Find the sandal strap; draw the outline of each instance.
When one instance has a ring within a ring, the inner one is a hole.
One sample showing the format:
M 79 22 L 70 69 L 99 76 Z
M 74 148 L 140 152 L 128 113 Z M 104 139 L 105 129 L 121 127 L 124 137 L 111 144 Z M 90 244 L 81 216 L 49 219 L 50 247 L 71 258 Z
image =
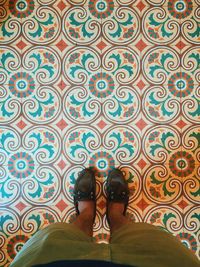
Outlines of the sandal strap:
M 91 200 L 95 200 L 95 192 L 93 191 L 87 192 L 83 192 L 79 190 L 78 191 L 74 193 L 74 197 L 76 201 Z
M 108 199 L 108 201 L 113 202 L 124 203 L 126 204 L 128 202 L 129 198 L 129 192 L 126 190 L 124 190 L 119 193 L 116 193 L 111 187 L 111 189 L 107 191 Z
M 113 202 L 122 203 L 124 204 L 124 208 L 123 215 L 125 216 L 128 205 L 129 199 L 129 190 L 128 185 L 122 173 L 119 169 L 113 169 L 115 170 L 111 171 L 108 177 L 106 185 L 107 201 L 106 217 L 109 225 L 110 225 L 110 223 L 108 213 L 108 209 L 109 203 Z
M 76 214 L 78 215 L 80 214 L 78 206 L 79 201 L 96 201 L 96 186 L 94 173 L 92 170 L 88 169 L 84 169 L 79 175 L 76 181 L 73 194 L 75 210 L 76 210 Z M 88 189 L 85 189 L 82 183 L 82 186 L 81 184 L 81 180 L 84 181 L 84 179 L 88 187 Z

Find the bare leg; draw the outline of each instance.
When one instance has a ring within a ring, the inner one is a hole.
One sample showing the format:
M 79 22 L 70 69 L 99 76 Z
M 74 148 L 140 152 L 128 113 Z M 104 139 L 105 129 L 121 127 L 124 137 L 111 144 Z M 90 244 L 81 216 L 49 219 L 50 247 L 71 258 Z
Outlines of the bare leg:
M 123 214 L 124 208 L 124 204 L 122 203 L 110 202 L 112 203 L 109 203 L 108 211 L 108 215 L 110 222 L 110 230 L 111 234 L 117 230 L 123 225 L 129 222 L 129 221 Z
M 94 214 L 94 207 L 95 203 L 92 201 L 80 201 L 78 205 L 80 214 L 77 217 L 74 223 L 74 225 L 78 227 L 81 230 L 87 235 L 92 237 L 93 236 L 93 232 Z

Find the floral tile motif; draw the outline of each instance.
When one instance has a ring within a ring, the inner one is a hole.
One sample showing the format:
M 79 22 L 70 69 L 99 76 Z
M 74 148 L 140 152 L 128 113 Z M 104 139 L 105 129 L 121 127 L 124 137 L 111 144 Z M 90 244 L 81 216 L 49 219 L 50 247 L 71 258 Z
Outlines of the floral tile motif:
M 182 1 L 160 0 L 58 0 L 28 0 L 16 1 L 2 0 L 0 4 L 0 186 L 0 228 L 1 266 L 8 266 L 25 241 L 41 228 L 58 221 L 73 222 L 75 218 L 75 210 L 73 206 L 73 189 L 78 173 L 85 167 L 92 166 L 96 169 L 97 199 L 97 214 L 94 226 L 94 239 L 100 243 L 109 241 L 109 228 L 106 218 L 106 196 L 105 189 L 106 177 L 111 169 L 118 167 L 123 170 L 131 191 L 130 202 L 127 212 L 131 221 L 151 223 L 175 235 L 198 256 L 200 244 L 198 227 L 199 211 L 200 156 L 199 107 L 199 4 L 197 0 Z
M 127 7 L 127 6 L 115 1 L 118 4 L 114 5 L 114 1 L 109 1 L 109 5 L 107 5 L 107 9 L 104 13 L 103 10 L 100 14 L 100 15 L 102 19 L 102 32 L 103 38 L 109 42 L 110 44 L 125 45 L 129 44 L 135 41 L 136 39 L 140 34 L 140 30 L 141 18 L 140 19 L 141 14 L 140 10 L 137 9 L 137 6 L 134 6 L 134 9 L 132 8 Z M 105 4 L 103 0 L 101 6 L 105 6 Z
M 170 78 L 168 85 L 164 85 L 164 86 L 159 85 L 149 86 L 144 93 L 142 97 L 142 106 L 144 115 L 150 123 L 152 123 L 156 122 L 162 124 L 166 124 L 167 122 L 173 124 L 175 123 L 177 119 L 181 116 L 181 101 L 180 96 L 176 95 L 180 93 L 175 88 L 174 90 L 173 84 L 172 84 L 176 78 L 176 75 L 172 75 Z
M 180 19 L 175 17 L 174 14 L 169 5 L 170 5 L 172 1 L 167 1 L 169 6 L 165 6 L 165 2 L 162 6 L 157 5 L 156 7 L 150 7 L 143 15 L 142 20 L 144 32 L 143 33 L 145 36 L 151 43 L 155 44 L 164 45 L 168 45 L 174 42 L 179 35 L 180 33 Z
M 73 122 L 86 124 L 95 122 L 95 121 L 101 117 L 101 99 L 98 99 L 100 98 L 94 96 L 94 93 L 90 91 L 90 86 L 86 85 L 78 85 L 76 86 L 70 87 L 66 92 L 63 98 L 63 106 L 64 118 L 71 123 L 75 123 Z
M 22 71 L 26 71 L 30 76 L 32 73 L 35 84 L 39 84 L 43 85 L 54 84 L 57 80 L 61 73 L 61 61 L 60 56 L 54 49 L 54 47 L 50 46 L 46 47 L 42 46 L 33 46 L 24 53 L 22 59 Z
M 188 176 L 190 177 L 184 177 L 183 180 L 183 186 L 184 194 L 187 199 L 188 200 L 192 203 L 197 204 L 198 206 L 199 200 L 199 192 L 200 174 L 200 165 L 196 165 L 198 166 L 193 166 L 193 172 Z
M 182 235 L 180 235 L 181 239 L 181 240 L 185 246 L 192 250 L 192 252 L 196 254 L 198 257 L 199 247 L 199 237 L 200 233 L 199 228 L 199 216 L 200 216 L 198 207 L 192 206 L 190 206 L 186 209 L 189 210 L 185 212 L 184 217 L 184 226 Z
M 198 256 L 199 237 L 199 218 L 198 209 L 193 208 L 191 212 L 184 214 L 184 209 L 179 209 L 181 208 L 177 205 L 173 206 L 167 206 L 153 207 L 149 210 L 147 214 L 146 213 L 143 221 L 149 223 L 158 227 L 162 230 L 172 234 L 180 240 L 188 249 L 192 250 L 192 252 Z
M 21 232 L 20 227 L 20 220 L 19 216 L 14 210 L 5 208 L 1 208 L 0 211 L 0 223 L 1 227 L 0 238 L 1 240 L 0 247 L 4 249 L 1 250 L 1 266 L 8 266 L 9 262 L 11 262 L 14 258 L 16 254 L 16 251 L 14 251 L 13 243 L 18 239 L 19 243 L 19 248 L 15 248 L 20 250 L 20 249 L 27 239 L 23 240 L 21 239 L 20 232 Z
M 101 18 L 95 15 L 95 12 L 93 12 L 93 6 L 95 6 L 95 2 L 90 0 L 89 4 L 79 5 L 77 5 L 71 6 L 67 11 L 66 8 L 62 14 L 62 31 L 67 41 L 77 45 L 89 45 L 97 40 L 101 35 Z M 98 9 L 98 4 L 96 6 Z
M 10 167 L 1 165 L 0 167 L 1 177 L 1 184 L 0 182 L 1 188 L 1 192 L 0 207 L 5 207 L 9 206 L 13 204 L 18 200 L 21 195 L 21 180 L 19 177 L 18 179 L 14 179 L 13 175 L 12 176 L 11 172 L 13 173 L 13 170 L 9 170 Z M 11 157 L 9 162 L 10 164 L 11 162 Z M 19 152 L 18 152 L 19 154 L 21 153 Z
M 0 5 L 1 9 L 0 19 L 1 23 L 0 30 L 0 34 L 1 38 L 0 39 L 0 43 L 1 45 L 5 45 L 11 43 L 12 43 L 18 38 L 20 38 L 21 30 L 21 18 L 13 15 L 14 14 L 11 14 L 9 7 L 9 1 L 5 0 L 7 1 L 1 1 Z M 10 23 L 14 24 L 12 25 L 14 26 L 10 27 Z
M 158 226 L 161 229 L 170 233 L 173 233 L 175 236 L 178 233 L 183 231 L 183 213 L 182 208 L 181 210 L 179 206 L 172 206 L 168 205 L 170 206 L 151 207 L 145 215 L 144 213 L 144 222 L 150 223 L 150 224 Z

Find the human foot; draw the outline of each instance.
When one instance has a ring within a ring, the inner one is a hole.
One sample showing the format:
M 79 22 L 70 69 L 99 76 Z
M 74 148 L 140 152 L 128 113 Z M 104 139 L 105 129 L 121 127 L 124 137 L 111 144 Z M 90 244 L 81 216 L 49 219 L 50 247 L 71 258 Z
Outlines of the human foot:
M 125 217 L 126 211 L 128 205 L 129 197 L 129 192 L 128 185 L 122 172 L 118 169 L 113 169 L 108 176 L 106 185 L 107 199 L 107 210 L 106 214 L 108 223 L 112 232 L 119 228 L 123 224 L 128 222 L 127 218 Z
M 94 172 L 90 169 L 83 169 L 85 170 L 81 171 L 76 181 L 74 189 L 74 203 L 76 211 L 77 217 L 76 221 L 73 223 L 77 226 L 83 231 L 87 234 L 91 236 L 92 234 L 92 229 L 95 218 L 96 212 L 96 189 L 95 176 Z

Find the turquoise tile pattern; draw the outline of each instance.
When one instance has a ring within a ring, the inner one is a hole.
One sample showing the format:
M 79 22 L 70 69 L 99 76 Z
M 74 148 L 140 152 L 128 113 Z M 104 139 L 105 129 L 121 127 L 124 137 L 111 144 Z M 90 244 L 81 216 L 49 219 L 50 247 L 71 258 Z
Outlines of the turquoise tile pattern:
M 109 229 L 105 215 L 106 198 L 105 193 L 105 183 L 108 172 L 115 167 L 121 168 L 125 173 L 131 193 L 128 215 L 132 221 L 153 224 L 174 235 L 199 257 L 200 243 L 200 111 L 200 92 L 199 88 L 200 76 L 200 0 L 57 0 L 0 0 L 0 266 L 8 266 L 27 240 L 39 230 L 52 223 L 60 221 L 71 222 L 75 219 L 75 210 L 73 206 L 73 187 L 79 171 L 88 166 L 94 166 L 96 170 L 97 190 L 97 215 L 94 227 L 94 239 L 98 242 L 109 241 Z

